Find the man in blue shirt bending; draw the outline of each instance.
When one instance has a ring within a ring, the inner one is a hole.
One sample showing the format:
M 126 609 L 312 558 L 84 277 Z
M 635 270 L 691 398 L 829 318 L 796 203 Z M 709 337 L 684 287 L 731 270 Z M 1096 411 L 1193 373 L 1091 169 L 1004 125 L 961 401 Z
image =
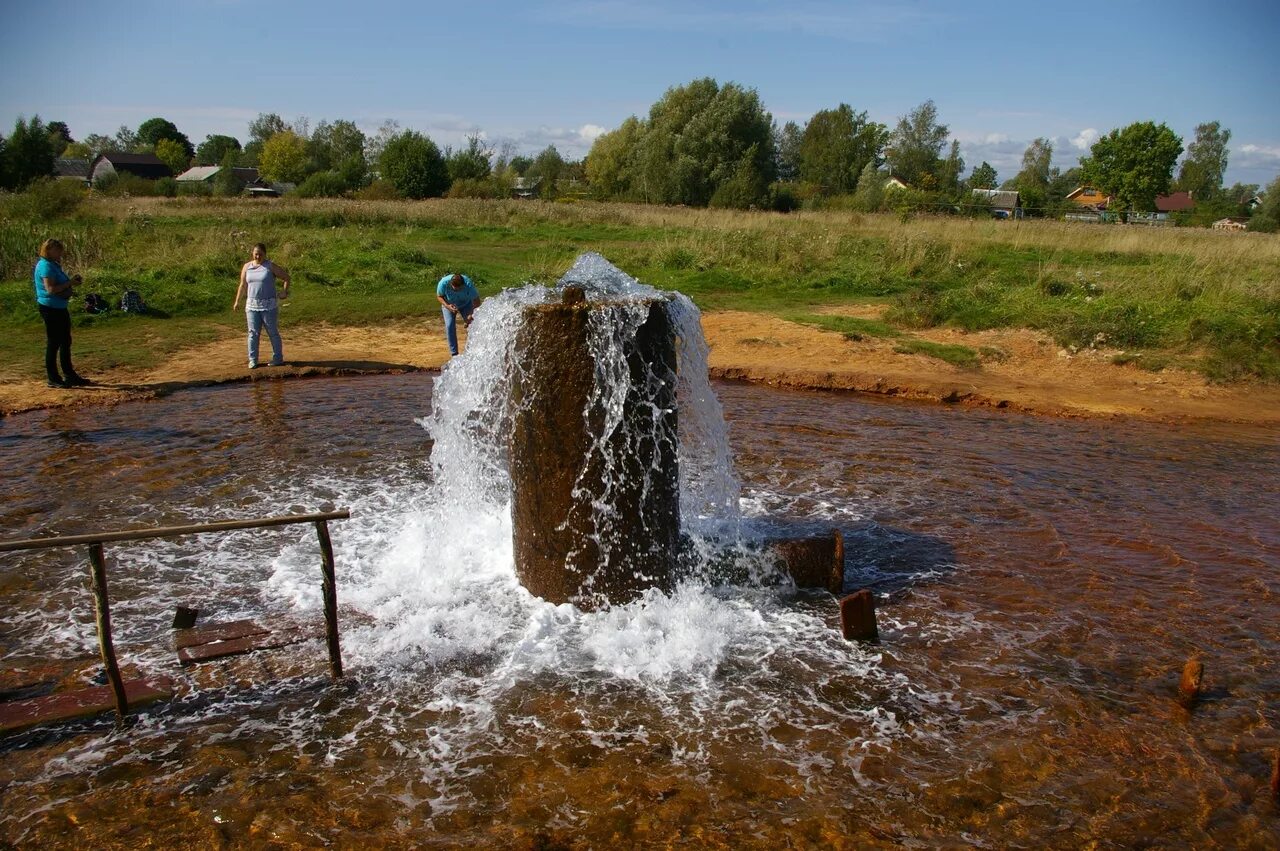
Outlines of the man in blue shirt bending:
M 469 277 L 461 274 L 453 274 L 442 277 L 437 286 L 437 298 L 441 304 L 447 342 L 452 356 L 456 356 L 458 352 L 456 325 L 457 316 L 461 316 L 468 327 L 471 323 L 474 310 L 480 305 L 481 299 L 476 288 Z

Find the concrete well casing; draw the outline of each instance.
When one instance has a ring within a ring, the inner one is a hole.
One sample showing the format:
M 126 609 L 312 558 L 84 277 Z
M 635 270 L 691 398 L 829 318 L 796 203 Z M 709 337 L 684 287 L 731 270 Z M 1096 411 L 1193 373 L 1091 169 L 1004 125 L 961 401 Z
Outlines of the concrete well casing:
M 676 362 L 674 335 L 665 299 L 643 301 L 649 312 L 632 339 L 622 341 L 629 381 L 619 425 L 604 435 L 607 418 L 596 387 L 597 366 L 589 337 L 592 312 L 625 309 L 609 302 L 587 302 L 579 288 L 568 287 L 561 302 L 527 307 L 517 336 L 512 385 L 510 455 L 515 569 L 520 582 L 532 593 L 554 603 L 572 603 L 584 608 L 628 602 L 650 587 L 669 589 L 679 545 L 679 483 L 677 449 Z

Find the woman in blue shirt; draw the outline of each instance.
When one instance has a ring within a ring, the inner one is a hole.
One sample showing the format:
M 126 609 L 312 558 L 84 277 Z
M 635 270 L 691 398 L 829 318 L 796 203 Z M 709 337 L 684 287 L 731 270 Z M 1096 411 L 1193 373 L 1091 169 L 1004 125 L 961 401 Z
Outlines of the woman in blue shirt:
M 81 276 L 68 277 L 60 266 L 64 253 L 64 246 L 58 239 L 47 239 L 41 245 L 33 276 L 35 293 L 38 309 L 45 324 L 47 340 L 45 361 L 48 386 L 52 388 L 68 388 L 87 385 L 92 383 L 75 372 L 71 360 L 71 323 L 68 306 L 73 285 L 81 283 Z M 60 362 L 62 373 L 57 372 Z

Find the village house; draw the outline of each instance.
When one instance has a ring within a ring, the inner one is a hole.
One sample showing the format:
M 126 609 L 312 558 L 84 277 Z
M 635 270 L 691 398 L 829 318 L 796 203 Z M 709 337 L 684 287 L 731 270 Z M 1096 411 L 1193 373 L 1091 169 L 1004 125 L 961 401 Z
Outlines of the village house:
M 90 179 L 94 184 L 109 174 L 130 174 L 144 179 L 151 180 L 173 176 L 171 169 L 153 153 L 139 154 L 113 151 L 100 154 L 93 161 L 90 171 Z
M 541 178 L 535 178 L 531 179 L 521 176 L 515 177 L 511 192 L 514 199 L 525 199 L 536 198 L 538 194 L 538 188 L 541 182 Z
M 90 180 L 91 164 L 89 160 L 84 158 L 64 158 L 60 157 L 55 159 L 53 177 L 58 180 L 65 180 L 76 181 L 88 186 Z
M 178 183 L 199 183 L 212 184 L 217 175 L 223 170 L 223 166 L 194 166 L 176 177 Z M 257 168 L 234 167 L 230 170 L 236 178 L 246 186 L 262 185 Z
M 1111 198 L 1100 191 L 1086 185 L 1082 185 L 1066 195 L 1065 200 L 1070 202 L 1086 210 L 1093 211 L 1105 210 Z
M 884 185 L 884 190 L 909 190 L 910 186 L 900 179 L 894 176 L 890 176 L 886 181 Z
M 973 190 L 973 195 L 977 198 L 984 198 L 990 203 L 992 216 L 1001 219 L 1023 219 L 1023 211 L 1021 207 L 1020 192 L 1011 190 L 983 189 L 979 188 Z

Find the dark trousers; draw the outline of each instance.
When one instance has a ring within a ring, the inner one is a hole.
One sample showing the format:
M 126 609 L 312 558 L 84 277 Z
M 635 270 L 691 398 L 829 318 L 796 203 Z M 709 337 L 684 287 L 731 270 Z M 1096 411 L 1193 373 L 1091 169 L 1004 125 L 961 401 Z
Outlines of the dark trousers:
M 45 362 L 48 380 L 58 382 L 75 375 L 71 360 L 71 323 L 69 310 L 49 307 L 45 305 L 38 305 L 40 313 L 45 324 L 47 339 Z M 57 366 L 60 360 L 63 376 L 59 375 Z

